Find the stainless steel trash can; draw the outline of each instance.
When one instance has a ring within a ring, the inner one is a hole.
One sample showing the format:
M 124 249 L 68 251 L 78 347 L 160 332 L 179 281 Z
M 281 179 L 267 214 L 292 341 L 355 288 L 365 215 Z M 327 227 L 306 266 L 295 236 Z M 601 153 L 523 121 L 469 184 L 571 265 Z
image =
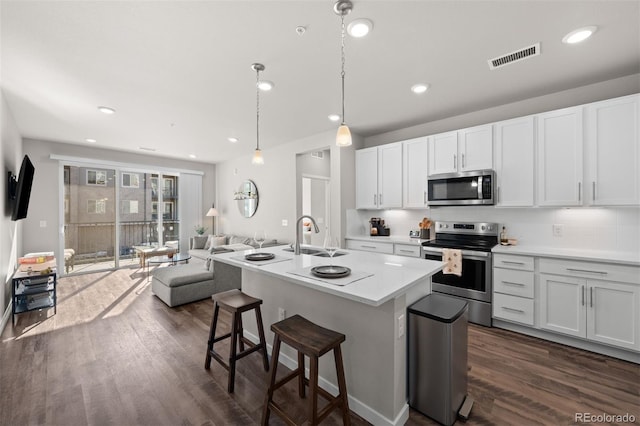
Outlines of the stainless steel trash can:
M 442 424 L 449 426 L 455 423 L 458 413 L 465 400 L 467 392 L 467 326 L 468 306 L 465 300 L 433 293 L 425 297 L 408 307 L 408 385 L 409 403 L 411 407 Z

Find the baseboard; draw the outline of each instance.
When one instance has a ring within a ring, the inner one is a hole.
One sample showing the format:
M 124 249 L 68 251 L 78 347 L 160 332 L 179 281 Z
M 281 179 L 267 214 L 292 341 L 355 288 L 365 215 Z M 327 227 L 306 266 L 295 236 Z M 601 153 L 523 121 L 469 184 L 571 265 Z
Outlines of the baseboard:
M 493 323 L 494 327 L 505 329 L 538 338 L 596 353 L 631 362 L 636 364 L 640 364 L 640 353 L 601 344 L 596 342 L 586 341 L 580 339 L 528 327 L 506 321 L 498 320 L 494 318 Z
M 1 336 L 12 314 L 12 301 L 10 301 L 8 305 L 3 314 L 2 319 L 0 323 L 0 334 Z
M 409 407 L 406 402 L 399 413 L 394 420 L 389 419 L 354 397 L 349 394 L 349 409 L 357 414 L 369 422 L 374 425 L 387 426 L 399 426 L 403 425 L 408 421 L 409 415 Z M 334 396 L 338 394 L 338 387 L 320 376 L 318 380 L 319 386 Z M 279 362 L 291 370 L 297 368 L 297 359 L 293 359 L 280 351 Z M 259 343 L 259 338 L 245 330 L 244 334 L 246 338 L 255 343 Z M 272 352 L 272 345 L 267 344 L 267 350 L 270 356 Z M 307 367 L 306 374 L 308 376 L 309 370 Z

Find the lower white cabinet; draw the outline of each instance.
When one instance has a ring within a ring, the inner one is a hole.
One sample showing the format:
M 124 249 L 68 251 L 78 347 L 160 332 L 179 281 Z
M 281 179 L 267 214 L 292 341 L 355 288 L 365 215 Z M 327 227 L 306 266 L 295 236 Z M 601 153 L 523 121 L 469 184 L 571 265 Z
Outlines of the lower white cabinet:
M 394 254 L 403 256 L 416 257 L 420 257 L 421 246 L 417 245 L 409 244 L 402 244 L 394 243 Z
M 529 256 L 521 256 L 497 254 L 494 257 L 493 282 L 493 317 L 499 319 L 515 322 L 531 326 L 535 326 L 535 319 L 534 298 L 535 294 L 534 283 L 534 258 Z
M 346 239 L 346 248 L 348 249 L 366 251 L 384 253 L 389 254 L 393 254 L 394 247 L 392 242 L 386 242 L 368 241 L 356 240 Z
M 637 268 L 620 265 L 611 265 L 587 262 L 575 262 L 541 258 L 539 280 L 539 326 L 543 329 L 628 349 L 640 350 L 640 285 Z M 611 280 L 616 279 L 629 282 L 620 282 Z

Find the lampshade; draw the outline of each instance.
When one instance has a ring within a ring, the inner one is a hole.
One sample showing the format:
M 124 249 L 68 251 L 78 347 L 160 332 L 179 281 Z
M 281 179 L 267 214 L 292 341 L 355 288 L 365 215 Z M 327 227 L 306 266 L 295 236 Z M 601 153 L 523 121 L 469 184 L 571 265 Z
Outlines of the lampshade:
M 348 146 L 352 145 L 352 140 L 350 130 L 346 124 L 342 124 L 338 129 L 336 139 L 336 145 L 341 147 Z
M 213 207 L 209 209 L 209 210 L 206 214 L 207 217 L 215 217 L 219 216 L 219 214 L 216 208 Z
M 252 160 L 252 164 L 260 165 L 264 164 L 264 159 L 262 155 L 262 153 L 260 149 L 256 149 L 254 152 L 254 154 Z

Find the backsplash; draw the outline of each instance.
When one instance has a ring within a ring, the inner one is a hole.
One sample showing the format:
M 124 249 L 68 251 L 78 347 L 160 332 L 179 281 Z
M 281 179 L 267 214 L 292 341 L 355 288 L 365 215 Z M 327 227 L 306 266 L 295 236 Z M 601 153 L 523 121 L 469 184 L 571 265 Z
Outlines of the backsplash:
M 640 208 L 635 207 L 579 208 L 497 208 L 493 206 L 466 206 L 462 207 L 440 207 L 422 210 L 347 210 L 347 235 L 368 235 L 368 222 L 371 217 L 381 217 L 391 229 L 391 236 L 408 236 L 409 230 L 418 229 L 418 223 L 425 217 L 435 220 L 458 221 L 495 222 L 505 226 L 509 237 L 517 239 L 520 245 L 548 246 L 558 248 L 567 248 L 614 251 L 640 253 Z M 555 228 L 558 235 L 554 236 L 554 225 L 560 225 Z

